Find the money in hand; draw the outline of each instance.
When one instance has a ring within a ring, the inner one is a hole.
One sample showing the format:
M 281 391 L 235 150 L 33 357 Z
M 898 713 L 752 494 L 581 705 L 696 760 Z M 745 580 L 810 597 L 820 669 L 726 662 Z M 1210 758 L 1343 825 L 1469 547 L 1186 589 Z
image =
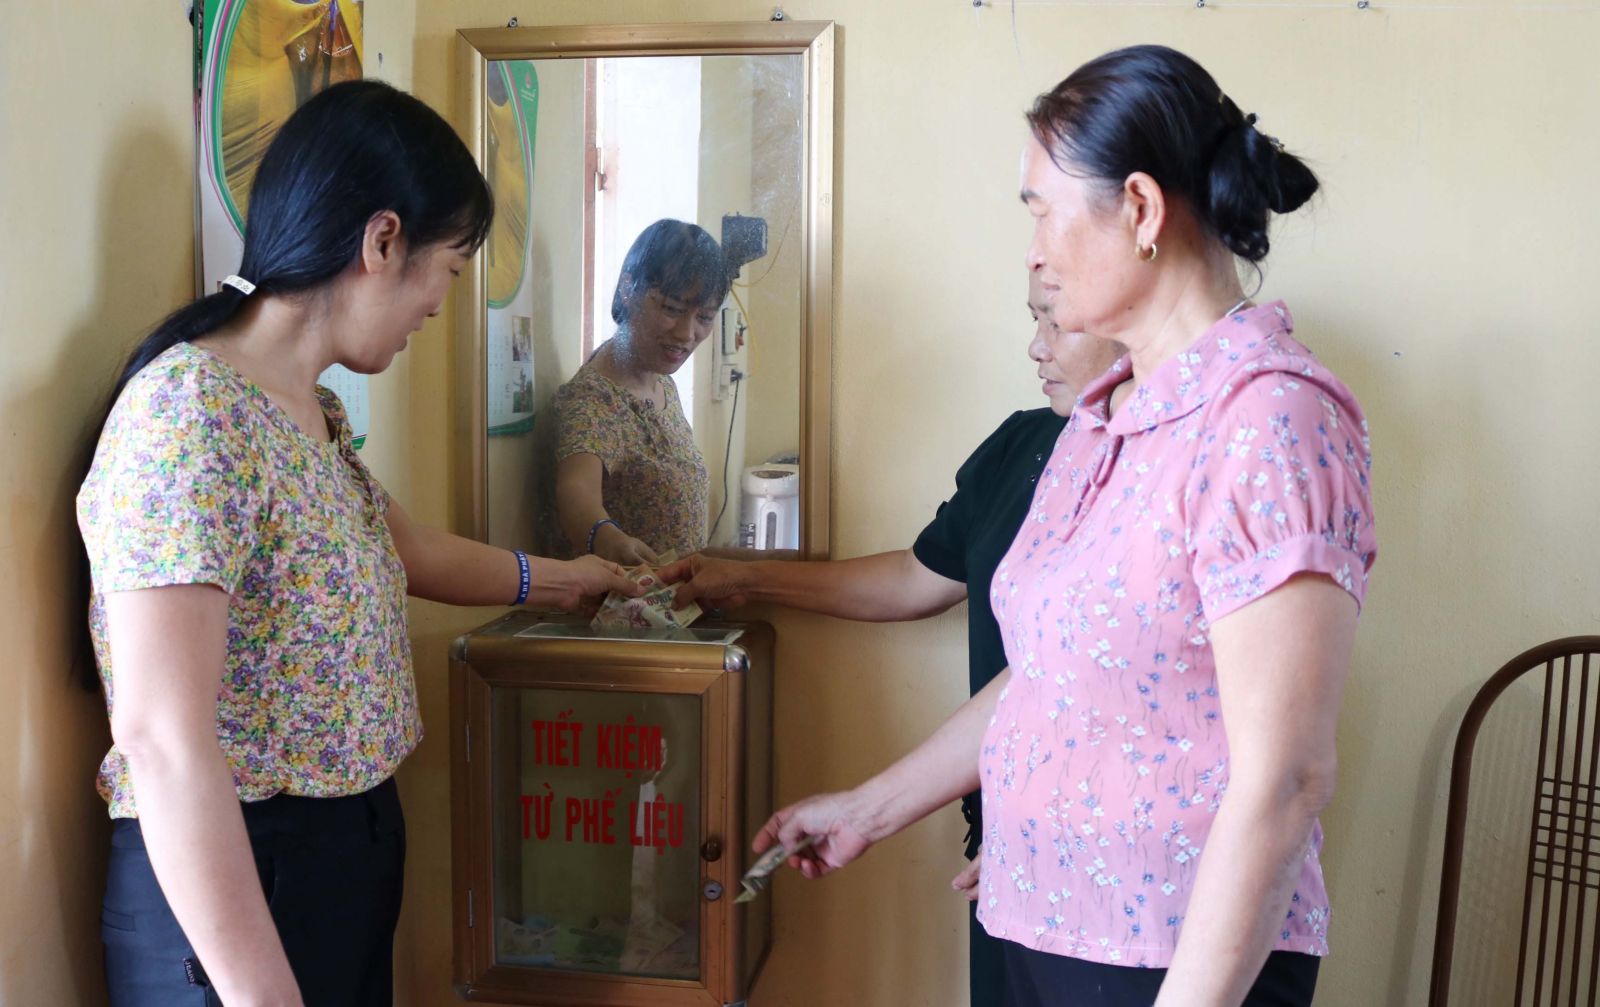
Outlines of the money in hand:
M 812 846 L 819 837 L 807 835 L 792 847 L 776 844 L 759 857 L 741 879 L 741 892 L 735 899 L 736 903 L 752 901 L 770 884 L 771 877 L 776 870 L 791 857 Z
M 630 598 L 614 592 L 606 598 L 591 624 L 598 631 L 631 631 L 685 628 L 701 616 L 702 610 L 693 601 L 681 608 L 673 608 L 678 586 L 662 583 L 652 568 L 641 566 L 628 571 L 628 578 L 648 589 L 642 596 Z M 657 561 L 664 565 L 673 561 L 673 553 L 666 553 Z

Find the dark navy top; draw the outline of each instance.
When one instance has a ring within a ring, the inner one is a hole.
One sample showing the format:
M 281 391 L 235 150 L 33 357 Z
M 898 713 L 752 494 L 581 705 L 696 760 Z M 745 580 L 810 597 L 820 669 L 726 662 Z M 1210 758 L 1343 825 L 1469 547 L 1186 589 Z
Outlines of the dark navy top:
M 934 519 L 921 533 L 911 549 L 917 560 L 934 573 L 968 585 L 969 686 L 975 695 L 1007 665 L 1000 631 L 989 602 L 990 582 L 998 565 L 1010 547 L 1033 499 L 1037 480 L 1066 421 L 1047 408 L 1013 413 L 973 452 L 956 473 L 956 492 L 940 506 Z M 968 857 L 975 855 L 979 833 L 976 794 L 963 800 L 963 812 L 973 827 L 968 838 Z

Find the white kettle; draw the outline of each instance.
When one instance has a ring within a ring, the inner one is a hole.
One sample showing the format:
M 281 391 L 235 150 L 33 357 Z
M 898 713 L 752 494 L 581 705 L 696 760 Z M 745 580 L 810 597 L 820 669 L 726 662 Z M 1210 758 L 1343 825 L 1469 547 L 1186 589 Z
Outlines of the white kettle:
M 778 549 L 795 550 L 799 548 L 800 487 L 799 466 L 794 464 L 764 463 L 746 469 L 742 478 L 743 494 L 740 531 L 740 545 L 746 548 L 767 550 Z

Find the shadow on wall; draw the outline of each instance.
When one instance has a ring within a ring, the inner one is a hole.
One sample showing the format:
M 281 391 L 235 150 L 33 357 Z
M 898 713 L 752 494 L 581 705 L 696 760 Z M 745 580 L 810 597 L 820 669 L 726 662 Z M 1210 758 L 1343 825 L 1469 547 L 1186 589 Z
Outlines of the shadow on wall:
M 566 557 L 574 553 L 560 529 L 556 506 L 557 422 L 553 406 L 555 393 L 567 376 L 563 367 L 574 371 L 582 363 L 574 352 L 562 353 L 556 341 L 565 340 L 569 346 L 577 345 L 579 334 L 560 327 L 563 320 L 556 318 L 552 296 L 538 298 L 533 319 L 533 352 L 535 425 L 528 442 L 529 458 L 525 474 L 528 498 L 534 503 L 532 546 L 540 556 Z M 551 254 L 545 230 L 536 230 L 531 250 L 534 276 L 551 276 Z M 571 357 L 575 363 L 565 362 L 563 357 Z
M 16 805 L 4 812 L 16 828 L 11 840 L 0 844 L 0 876 L 7 879 L 5 930 L 14 935 L 8 945 L 8 966 L 0 971 L 0 1004 L 62 1003 L 69 988 L 71 1003 L 92 1007 L 105 1002 L 98 924 L 109 828 L 104 805 L 93 788 L 96 769 L 110 741 L 101 697 L 80 687 L 72 664 L 84 620 L 76 593 L 78 546 L 75 518 L 79 451 L 85 451 L 116 371 L 143 329 L 156 319 L 136 316 L 169 307 L 160 291 L 188 291 L 193 257 L 184 254 L 165 269 L 158 256 L 171 250 L 142 248 L 141 243 L 170 230 L 174 202 L 187 210 L 189 200 L 151 199 L 149 179 L 184 179 L 193 171 L 187 152 L 172 147 L 163 133 L 135 130 L 117 140 L 103 166 L 100 209 L 84 219 L 92 233 L 73 237 L 89 261 L 54 264 L 96 281 L 85 291 L 80 319 L 70 333 L 36 335 L 57 345 L 54 363 L 8 407 L 20 431 L 15 488 L 0 511 L 18 530 L 12 541 L 33 543 L 29 554 L 17 557 L 16 602 L 0 621 L 16 620 L 5 636 L 18 680 L 15 708 L 0 716 L 0 792 L 16 795 Z

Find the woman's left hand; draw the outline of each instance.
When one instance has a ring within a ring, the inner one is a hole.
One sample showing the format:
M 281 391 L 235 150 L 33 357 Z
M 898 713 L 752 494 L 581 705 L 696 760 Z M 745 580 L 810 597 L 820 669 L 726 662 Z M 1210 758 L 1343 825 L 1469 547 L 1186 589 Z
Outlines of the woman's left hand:
M 581 611 L 592 607 L 612 591 L 631 598 L 644 594 L 645 588 L 629 578 L 622 566 L 593 555 L 586 555 L 570 561 L 531 557 L 532 563 L 529 602 L 557 607 L 565 611 Z

